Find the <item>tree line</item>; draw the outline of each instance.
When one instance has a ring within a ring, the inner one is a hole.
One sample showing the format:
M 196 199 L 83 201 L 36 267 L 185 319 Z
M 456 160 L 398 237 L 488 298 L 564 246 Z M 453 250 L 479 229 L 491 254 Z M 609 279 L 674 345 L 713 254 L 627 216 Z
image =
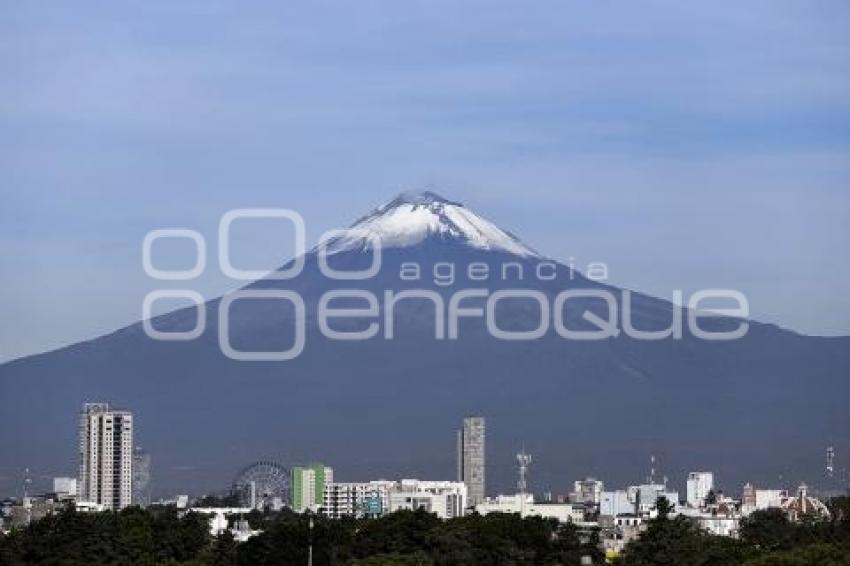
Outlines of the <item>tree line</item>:
M 509 514 L 471 515 L 444 521 L 425 511 L 400 511 L 378 519 L 353 519 L 330 520 L 287 512 L 253 512 L 244 518 L 261 533 L 239 544 L 229 532 L 216 537 L 210 536 L 208 518 L 193 512 L 182 514 L 170 507 L 143 509 L 132 507 L 119 512 L 79 513 L 69 508 L 0 537 L 0 565 L 48 564 L 221 565 L 306 564 L 311 546 L 314 565 L 388 566 L 489 565 L 581 565 L 583 558 L 594 564 L 604 563 L 597 530 L 582 531 L 572 525 L 538 517 L 521 517 Z M 650 521 L 644 534 L 629 544 L 616 563 L 626 566 L 654 565 L 719 566 L 817 565 L 822 566 L 850 564 L 850 498 L 831 499 L 832 518 L 825 521 L 789 522 L 780 510 L 757 511 L 742 521 L 739 539 L 709 535 L 687 517 L 670 515 L 668 503 L 659 500 L 659 516 Z

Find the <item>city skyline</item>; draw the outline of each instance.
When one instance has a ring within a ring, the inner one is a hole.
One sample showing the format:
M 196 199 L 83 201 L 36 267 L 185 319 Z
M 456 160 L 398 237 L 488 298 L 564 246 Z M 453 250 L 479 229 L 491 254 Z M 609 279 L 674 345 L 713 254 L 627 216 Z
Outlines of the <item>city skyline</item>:
M 54 493 L 70 492 L 68 480 L 74 479 L 74 492 L 82 500 L 113 508 L 148 504 L 154 500 L 150 490 L 152 477 L 150 452 L 133 443 L 135 430 L 132 410 L 116 409 L 108 402 L 86 402 L 79 416 L 79 446 L 78 475 L 74 478 L 58 476 L 41 476 L 52 481 Z M 467 490 L 464 496 L 472 507 L 494 496 L 498 491 L 487 491 L 485 480 L 485 418 L 480 416 L 463 416 L 461 427 L 456 432 L 456 457 L 457 481 L 464 484 Z M 336 482 L 334 468 L 326 464 L 313 462 L 289 464 L 291 500 L 285 503 L 299 512 L 322 506 L 325 485 Z M 710 471 L 688 472 L 684 479 L 670 478 L 656 467 L 659 463 L 655 456 L 650 456 L 644 482 L 648 485 L 678 486 L 674 498 L 695 507 L 711 492 L 724 493 L 722 485 L 715 485 L 714 473 Z M 850 482 L 841 455 L 836 475 L 836 452 L 833 445 L 825 448 L 823 477 L 778 479 L 779 488 L 790 492 L 801 484 L 807 484 L 816 492 L 839 493 L 850 488 Z M 598 498 L 604 480 L 580 473 L 573 478 L 563 478 L 561 486 L 526 484 L 530 486 L 529 493 L 556 495 L 562 497 L 574 492 L 580 501 L 583 497 Z M 225 483 L 217 490 L 183 490 L 191 497 L 232 493 L 233 487 Z M 43 485 L 33 488 L 31 470 L 26 468 L 20 488 L 47 493 Z M 746 481 L 743 485 L 725 487 L 732 493 L 745 492 L 752 482 Z M 184 492 L 178 488 L 159 492 L 159 498 Z M 368 478 L 344 478 L 342 482 L 352 484 L 366 482 Z M 372 481 L 387 481 L 392 475 L 379 474 Z M 527 482 L 530 476 L 520 471 L 520 482 Z M 113 476 L 120 479 L 117 490 L 111 483 Z M 0 492 L 0 497 L 13 497 L 18 494 Z M 119 463 L 113 474 L 113 462 Z M 98 445 L 110 447 L 99 450 Z M 106 446 L 101 438 L 110 441 Z
M 81 410 L 79 431 L 80 463 L 78 478 L 54 477 L 52 493 L 34 493 L 27 478 L 21 499 L 0 497 L 0 529 L 7 520 L 14 527 L 26 526 L 72 503 L 79 512 L 120 511 L 130 506 L 174 507 L 210 516 L 211 535 L 220 536 L 228 527 L 227 516 L 241 516 L 253 510 L 278 512 L 287 507 L 296 513 L 320 515 L 330 519 L 352 518 L 374 519 L 405 511 L 424 511 L 446 521 L 474 512 L 485 516 L 492 513 L 516 513 L 521 517 L 538 516 L 601 531 L 603 547 L 621 553 L 627 543 L 643 533 L 647 522 L 667 513 L 685 516 L 713 536 L 738 537 L 742 521 L 751 514 L 774 509 L 784 514 L 790 522 L 829 520 L 831 516 L 829 507 L 811 493 L 815 491 L 804 481 L 791 490 L 747 483 L 738 491 L 725 490 L 716 484 L 713 471 L 689 472 L 684 497 L 669 485 L 667 476 L 657 478 L 657 458 L 649 457 L 650 469 L 644 481 L 614 488 L 591 476 L 575 480 L 571 492 L 555 495 L 546 491 L 540 499 L 529 486 L 529 466 L 534 458 L 523 449 L 516 454 L 518 480 L 515 492 L 483 493 L 484 465 L 484 418 L 479 416 L 465 416 L 457 435 L 458 481 L 411 478 L 359 481 L 337 481 L 332 468 L 321 463 L 286 468 L 274 462 L 258 462 L 245 468 L 226 494 L 178 495 L 170 499 L 142 499 L 150 481 L 150 454 L 133 445 L 133 414 L 125 409 L 117 410 L 102 402 L 86 402 Z M 263 531 L 249 529 L 241 520 L 232 529 L 237 541 L 244 542 Z M 831 446 L 826 449 L 825 475 L 832 480 L 836 453 Z M 839 497 L 850 492 L 846 484 L 822 495 Z

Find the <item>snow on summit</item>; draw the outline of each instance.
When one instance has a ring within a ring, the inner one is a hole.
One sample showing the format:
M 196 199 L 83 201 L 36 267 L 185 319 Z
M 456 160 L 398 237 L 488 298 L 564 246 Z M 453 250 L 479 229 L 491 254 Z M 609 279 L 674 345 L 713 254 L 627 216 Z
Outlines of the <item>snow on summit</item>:
M 383 248 L 400 248 L 414 246 L 430 238 L 460 242 L 478 249 L 507 252 L 524 257 L 538 257 L 537 253 L 514 236 L 465 208 L 461 203 L 450 201 L 430 191 L 412 193 L 403 193 L 391 201 L 379 207 L 344 231 L 328 245 L 330 253 L 363 246 L 376 239 L 380 241 Z

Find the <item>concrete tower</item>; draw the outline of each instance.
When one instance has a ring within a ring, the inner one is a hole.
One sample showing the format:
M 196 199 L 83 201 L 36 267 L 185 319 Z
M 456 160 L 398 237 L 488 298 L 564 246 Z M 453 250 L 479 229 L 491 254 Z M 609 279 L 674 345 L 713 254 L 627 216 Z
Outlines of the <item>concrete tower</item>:
M 462 428 L 457 433 L 457 448 L 458 480 L 466 483 L 469 506 L 473 506 L 483 502 L 485 495 L 485 418 L 478 416 L 464 417 Z

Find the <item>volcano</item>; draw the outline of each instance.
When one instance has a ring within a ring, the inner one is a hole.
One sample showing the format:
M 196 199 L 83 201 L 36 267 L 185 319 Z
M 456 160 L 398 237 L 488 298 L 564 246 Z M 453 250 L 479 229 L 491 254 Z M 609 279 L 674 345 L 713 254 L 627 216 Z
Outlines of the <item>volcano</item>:
M 514 482 L 513 454 L 522 446 L 535 456 L 529 484 L 537 491 L 567 492 L 572 480 L 590 474 L 613 486 L 644 480 L 653 454 L 659 471 L 677 485 L 693 469 L 713 469 L 721 485 L 734 494 L 745 481 L 763 485 L 789 485 L 801 479 L 818 484 L 824 447 L 832 444 L 840 455 L 850 448 L 850 337 L 809 337 L 772 325 L 721 317 L 704 318 L 704 327 L 717 332 L 748 324 L 746 334 L 736 340 L 712 341 L 695 336 L 685 323 L 681 337 L 646 340 L 621 332 L 601 340 L 565 340 L 552 323 L 535 339 L 509 340 L 492 335 L 481 316 L 459 317 L 455 330 L 439 313 L 459 293 L 474 289 L 462 307 L 486 311 L 489 298 L 510 289 L 526 293 L 499 301 L 492 314 L 502 332 L 533 332 L 550 314 L 575 331 L 593 331 L 595 318 L 605 318 L 608 305 L 593 293 L 610 293 L 621 306 L 626 298 L 633 328 L 661 331 L 693 313 L 664 300 L 623 290 L 588 277 L 539 254 L 520 239 L 458 203 L 428 192 L 403 194 L 372 211 L 318 247 L 280 267 L 284 271 L 301 267 L 297 276 L 282 280 L 273 273 L 242 288 L 243 299 L 216 298 L 201 305 L 206 323 L 197 339 L 181 341 L 152 340 L 140 322 L 101 337 L 1 365 L 0 475 L 16 476 L 22 467 L 65 475 L 76 466 L 76 413 L 85 401 L 107 401 L 134 411 L 138 440 L 152 455 L 153 486 L 162 493 L 223 490 L 244 463 L 270 458 L 287 465 L 318 460 L 334 467 L 339 481 L 405 477 L 453 479 L 455 467 L 454 432 L 465 414 L 487 417 L 487 494 L 511 490 Z M 222 342 L 236 352 L 290 351 L 299 340 L 297 305 L 266 296 L 263 291 L 289 291 L 303 301 L 302 349 L 287 361 L 243 361 L 224 354 Z M 148 321 L 159 332 L 186 332 L 198 323 L 198 309 L 189 306 Z M 323 319 L 320 308 L 332 290 L 338 292 L 333 306 L 367 311 L 359 317 Z M 342 273 L 368 270 L 379 258 L 381 267 L 368 278 L 336 280 L 325 275 L 319 259 L 326 249 L 327 266 Z M 559 295 L 573 290 L 580 297 L 554 309 Z M 339 334 L 365 336 L 358 340 L 329 338 L 328 328 Z M 221 327 L 221 311 L 228 312 L 226 328 Z M 389 315 L 388 297 L 396 299 Z

